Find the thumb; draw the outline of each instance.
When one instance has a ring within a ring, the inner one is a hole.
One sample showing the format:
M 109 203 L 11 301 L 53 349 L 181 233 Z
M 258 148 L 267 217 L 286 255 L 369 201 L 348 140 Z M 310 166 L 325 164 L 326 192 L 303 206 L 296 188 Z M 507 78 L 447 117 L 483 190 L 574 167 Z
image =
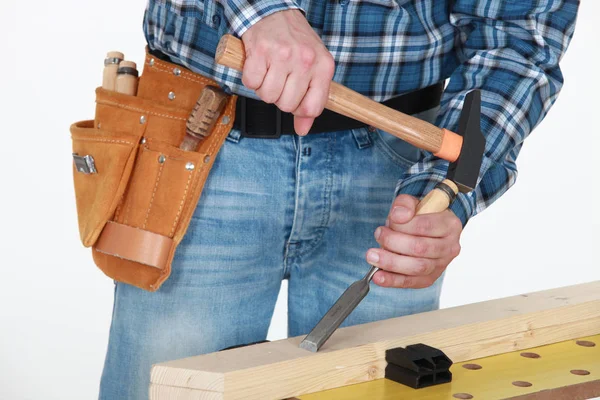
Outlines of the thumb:
M 416 210 L 419 200 L 412 196 L 404 194 L 398 196 L 393 203 L 391 208 L 389 217 L 392 222 L 398 224 L 404 224 L 409 222 L 415 216 Z
M 309 132 L 312 125 L 314 121 L 314 118 L 308 117 L 302 117 L 294 116 L 294 129 L 297 134 L 301 136 L 305 136 Z

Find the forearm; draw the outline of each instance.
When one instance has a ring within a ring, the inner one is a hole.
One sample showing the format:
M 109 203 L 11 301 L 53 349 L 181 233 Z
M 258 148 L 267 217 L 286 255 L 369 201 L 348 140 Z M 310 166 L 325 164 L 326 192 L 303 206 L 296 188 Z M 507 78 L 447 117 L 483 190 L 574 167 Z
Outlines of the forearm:
M 490 205 L 515 183 L 517 175 L 516 160 L 524 140 L 541 121 L 557 98 L 563 83 L 559 62 L 573 34 L 578 1 L 532 1 L 499 7 L 496 11 L 478 12 L 482 7 L 475 7 L 481 2 L 467 1 L 456 1 L 450 19 L 459 31 L 461 64 L 451 76 L 443 97 L 437 125 L 456 131 L 464 97 L 471 90 L 480 89 L 482 97 L 482 111 L 481 128 L 486 138 L 486 148 L 477 187 L 469 194 L 460 194 L 452 209 L 464 224 L 471 217 Z M 445 176 L 448 163 L 428 154 L 423 160 L 411 168 L 400 181 L 396 192 L 421 196 Z

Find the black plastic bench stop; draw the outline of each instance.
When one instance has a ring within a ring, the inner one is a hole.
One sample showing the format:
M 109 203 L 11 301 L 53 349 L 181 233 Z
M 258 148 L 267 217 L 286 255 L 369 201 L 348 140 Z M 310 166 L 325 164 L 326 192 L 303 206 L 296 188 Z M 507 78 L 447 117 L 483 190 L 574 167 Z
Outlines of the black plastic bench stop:
M 446 383 L 452 381 L 452 374 L 449 370 L 453 362 L 440 350 L 423 344 L 410 345 L 405 348 L 400 347 L 392 349 L 386 351 L 386 357 L 387 365 L 385 371 L 385 378 L 405 385 L 416 389 Z

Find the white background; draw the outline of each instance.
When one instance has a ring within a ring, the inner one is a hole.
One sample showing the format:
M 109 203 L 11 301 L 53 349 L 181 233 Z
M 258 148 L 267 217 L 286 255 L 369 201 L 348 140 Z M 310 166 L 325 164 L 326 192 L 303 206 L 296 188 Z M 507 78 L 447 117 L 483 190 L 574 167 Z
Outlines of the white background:
M 79 241 L 72 181 L 69 125 L 76 120 L 94 118 L 94 88 L 100 84 L 103 59 L 107 50 L 118 49 L 140 64 L 143 59 L 142 17 L 145 1 L 54 1 L 2 1 L 0 32 L 2 43 L 0 70 L 1 119 L 0 192 L 2 283 L 0 289 L 0 399 L 95 399 L 106 347 L 112 307 L 113 283 L 94 266 L 89 249 L 83 248 Z M 598 124 L 600 89 L 599 71 L 600 3 L 592 0 L 583 2 L 574 40 L 562 64 L 567 84 L 550 114 L 527 141 L 519 159 L 520 175 L 516 186 L 488 210 L 471 221 L 462 237 L 463 253 L 449 268 L 441 302 L 445 307 L 600 279 L 599 241 L 600 215 L 599 164 L 600 132 Z M 283 290 L 270 333 L 270 340 L 285 337 L 285 294 Z

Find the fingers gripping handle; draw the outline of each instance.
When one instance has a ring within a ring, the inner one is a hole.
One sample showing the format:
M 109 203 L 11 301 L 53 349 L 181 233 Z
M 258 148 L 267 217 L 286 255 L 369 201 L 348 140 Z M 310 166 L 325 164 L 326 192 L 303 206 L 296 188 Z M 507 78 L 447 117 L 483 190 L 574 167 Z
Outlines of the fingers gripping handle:
M 456 184 L 448 179 L 441 182 L 421 200 L 417 206 L 416 213 L 418 215 L 440 212 L 447 209 L 455 198 L 458 193 L 458 188 Z
M 458 187 L 452 180 L 446 179 L 437 184 L 435 188 L 428 193 L 418 204 L 416 210 L 416 215 L 430 214 L 445 211 L 455 199 L 459 191 Z M 364 278 L 370 281 L 379 269 L 378 267 L 372 265 L 371 269 Z
M 462 146 L 462 137 L 450 131 L 439 128 L 429 123 L 394 110 L 374 101 L 335 82 L 331 82 L 328 98 L 325 108 L 383 130 L 424 150 L 432 152 L 437 156 L 453 163 L 458 157 Z M 245 53 L 242 41 L 231 35 L 224 35 L 219 42 L 216 52 L 215 59 L 217 63 L 242 72 L 245 59 Z

